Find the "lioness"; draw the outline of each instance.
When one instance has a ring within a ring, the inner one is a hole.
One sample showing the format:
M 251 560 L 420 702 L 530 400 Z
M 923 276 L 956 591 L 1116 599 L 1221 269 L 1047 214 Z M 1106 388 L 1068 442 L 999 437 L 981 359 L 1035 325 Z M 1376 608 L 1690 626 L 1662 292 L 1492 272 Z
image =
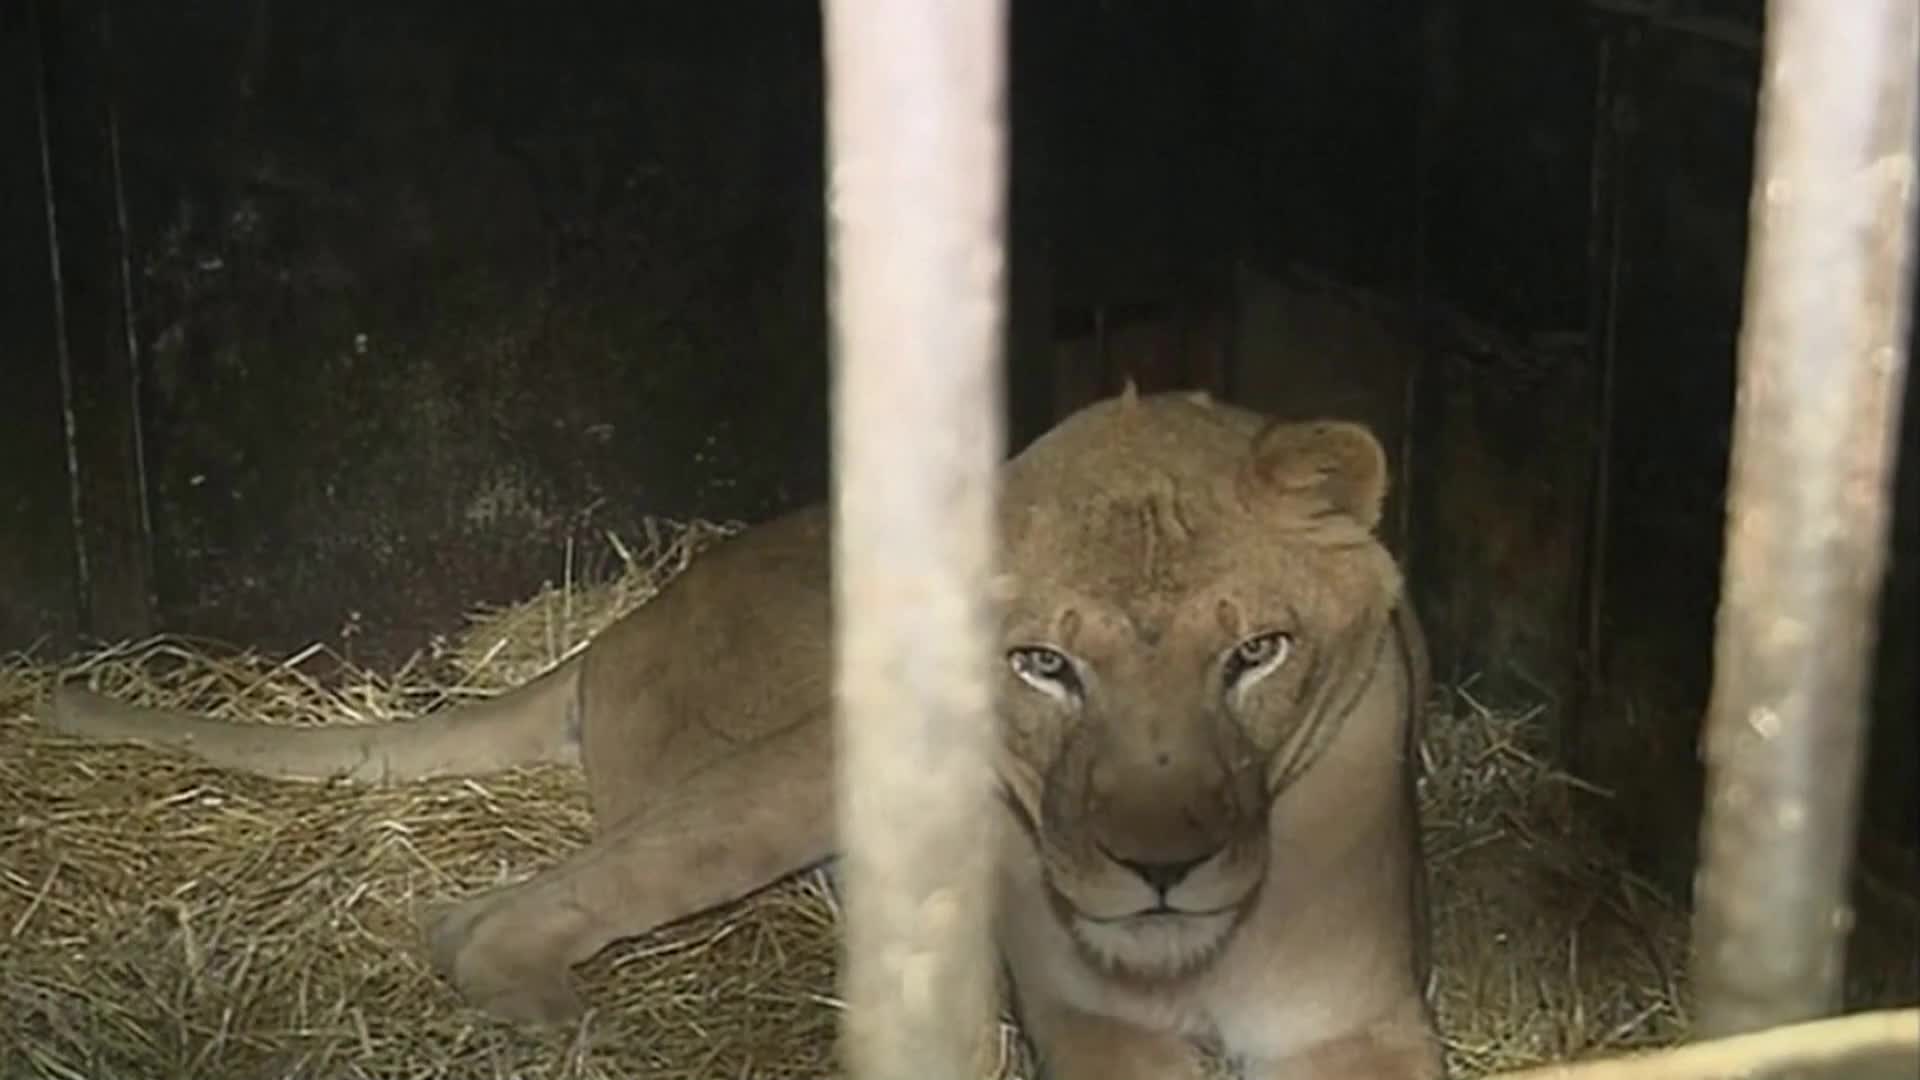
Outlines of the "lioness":
M 1077 412 L 1004 467 L 999 782 L 1006 812 L 997 933 L 1023 1024 L 1044 1066 L 1059 1080 L 1198 1077 L 1204 1044 L 1238 1061 L 1247 1077 L 1434 1077 L 1441 1067 L 1422 987 L 1424 914 L 1409 752 L 1427 685 L 1425 649 L 1394 563 L 1374 535 L 1387 482 L 1383 449 L 1363 427 L 1333 422 L 1278 424 L 1203 396 L 1125 394 Z M 185 747 L 212 762 L 267 775 L 387 782 L 551 760 L 584 765 L 599 835 L 582 851 L 528 880 L 469 899 L 435 921 L 426 935 L 435 965 L 473 1004 L 514 1021 L 556 1021 L 580 1009 L 568 970 L 613 942 L 742 895 L 831 856 L 833 817 L 828 512 L 814 506 L 752 529 L 703 555 L 656 598 L 608 628 L 579 656 L 512 693 L 413 722 L 373 728 L 273 729 L 127 707 L 71 685 L 55 691 L 49 722 L 65 731 Z

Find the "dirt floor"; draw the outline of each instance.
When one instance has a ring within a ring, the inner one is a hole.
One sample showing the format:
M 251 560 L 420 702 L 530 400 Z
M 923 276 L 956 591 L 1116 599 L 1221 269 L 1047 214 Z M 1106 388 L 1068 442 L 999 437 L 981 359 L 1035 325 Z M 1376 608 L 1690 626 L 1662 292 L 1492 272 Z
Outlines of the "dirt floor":
M 440 642 L 395 672 L 362 671 L 336 663 L 321 646 L 283 657 L 165 638 L 75 658 L 14 657 L 0 665 L 0 1077 L 148 1078 L 375 1077 L 810 1077 L 833 1074 L 835 905 L 818 873 L 786 881 L 746 901 L 613 948 L 583 968 L 590 1012 L 571 1030 L 528 1034 L 466 1009 L 424 963 L 417 926 L 433 906 L 533 872 L 584 841 L 589 819 L 579 775 L 556 767 L 371 792 L 232 776 L 169 753 L 55 737 L 29 718 L 56 676 L 86 671 L 100 690 L 136 701 L 206 709 L 241 723 L 363 723 L 399 719 L 516 684 L 568 654 L 602 625 L 647 599 L 726 527 L 663 523 L 617 548 L 628 570 L 609 584 L 564 583 L 510 609 L 480 613 L 460 640 Z M 1426 843 L 1432 869 L 1437 967 L 1432 987 L 1456 1076 L 1672 1042 L 1688 1030 L 1685 914 L 1629 873 L 1582 824 L 1581 801 L 1608 797 L 1557 771 L 1545 755 L 1551 703 L 1482 702 L 1471 679 L 1438 694 L 1423 751 Z M 1874 943 L 1853 971 L 1858 1006 L 1920 1000 L 1920 904 L 1909 898 L 1863 893 L 1861 935 Z M 1009 1024 L 999 1076 L 1028 1077 L 1028 1064 Z

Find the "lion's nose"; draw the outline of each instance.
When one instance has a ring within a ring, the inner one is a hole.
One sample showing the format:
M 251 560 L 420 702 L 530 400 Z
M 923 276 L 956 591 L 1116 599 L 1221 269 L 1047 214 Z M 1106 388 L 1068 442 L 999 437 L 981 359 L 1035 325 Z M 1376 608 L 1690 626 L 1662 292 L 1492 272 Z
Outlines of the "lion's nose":
M 1169 893 L 1188 877 L 1193 871 L 1213 856 L 1217 852 L 1209 852 L 1198 857 L 1176 860 L 1159 860 L 1151 861 L 1121 857 L 1110 851 L 1105 851 L 1110 859 L 1134 873 L 1163 897 Z

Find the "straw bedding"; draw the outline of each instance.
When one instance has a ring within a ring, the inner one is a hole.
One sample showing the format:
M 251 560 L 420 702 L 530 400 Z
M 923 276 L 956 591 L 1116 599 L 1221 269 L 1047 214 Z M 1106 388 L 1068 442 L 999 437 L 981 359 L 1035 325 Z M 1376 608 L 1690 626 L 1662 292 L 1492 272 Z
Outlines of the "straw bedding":
M 371 791 L 232 776 L 172 753 L 53 737 L 27 717 L 58 674 L 88 670 L 103 691 L 137 701 L 209 710 L 237 722 L 382 723 L 515 685 L 563 657 L 612 619 L 646 600 L 729 526 L 660 524 L 620 550 L 627 570 L 614 582 L 553 588 L 516 607 L 482 613 L 458 641 L 438 642 L 400 670 L 381 674 L 348 666 L 319 645 L 284 659 L 167 637 L 54 663 L 18 656 L 0 664 L 0 1077 L 394 1077 L 808 1077 L 834 1074 L 834 903 L 817 874 L 786 881 L 746 901 L 613 948 L 582 970 L 590 1013 L 567 1031 L 523 1032 L 466 1009 L 424 963 L 417 927 L 433 906 L 530 873 L 585 841 L 589 819 L 579 776 L 557 767 Z M 1541 707 L 1492 708 L 1467 685 L 1449 689 L 1429 726 L 1422 793 L 1433 882 L 1436 976 L 1432 987 L 1456 1076 L 1672 1041 L 1685 1031 L 1685 916 L 1629 874 L 1578 824 L 1577 800 L 1599 797 L 1546 762 Z M 1920 975 L 1898 960 L 1873 997 L 1912 1001 Z M 1011 1027 L 1006 1028 L 1000 1076 L 1030 1075 Z M 1893 904 L 1892 932 L 1911 956 L 1915 908 Z

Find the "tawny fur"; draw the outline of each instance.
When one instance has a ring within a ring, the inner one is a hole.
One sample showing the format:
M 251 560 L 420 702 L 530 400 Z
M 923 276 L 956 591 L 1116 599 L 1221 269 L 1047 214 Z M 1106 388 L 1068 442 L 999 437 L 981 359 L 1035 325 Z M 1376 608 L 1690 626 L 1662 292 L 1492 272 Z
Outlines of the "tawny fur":
M 1374 535 L 1386 486 L 1385 454 L 1366 430 L 1345 423 L 1278 424 L 1197 395 L 1122 396 L 1075 413 L 1003 470 L 1001 751 L 997 765 L 1006 809 L 997 928 L 1022 1020 L 1055 1080 L 1200 1076 L 1200 1043 L 1235 1057 L 1247 1077 L 1437 1077 L 1441 1069 L 1423 985 L 1425 909 L 1409 755 L 1429 677 L 1423 643 L 1394 565 Z M 65 731 L 184 747 L 218 764 L 267 775 L 393 782 L 544 760 L 584 766 L 598 833 L 588 846 L 549 870 L 458 904 L 427 929 L 433 963 L 473 1004 L 514 1021 L 557 1022 L 580 1010 L 569 969 L 614 941 L 737 898 L 834 852 L 828 511 L 816 505 L 744 532 L 701 557 L 652 601 L 609 627 L 580 656 L 515 692 L 415 722 L 363 729 L 267 729 L 129 707 L 72 686 L 57 689 L 46 721 Z

